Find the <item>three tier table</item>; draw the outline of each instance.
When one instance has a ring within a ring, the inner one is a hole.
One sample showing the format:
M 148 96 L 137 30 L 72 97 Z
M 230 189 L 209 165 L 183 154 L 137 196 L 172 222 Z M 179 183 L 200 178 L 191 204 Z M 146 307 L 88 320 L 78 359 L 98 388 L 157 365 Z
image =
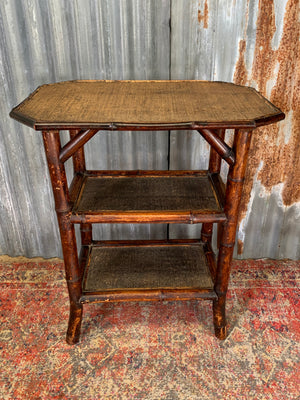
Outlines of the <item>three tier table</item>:
M 10 113 L 11 117 L 41 132 L 50 174 L 60 232 L 70 303 L 70 314 L 66 342 L 73 344 L 79 341 L 83 307 L 85 303 L 118 301 L 175 300 L 207 299 L 213 301 L 213 318 L 215 333 L 220 340 L 226 337 L 225 305 L 239 211 L 251 134 L 256 127 L 276 122 L 284 118 L 284 114 L 252 88 L 221 82 L 189 81 L 70 81 L 44 85 L 40 87 Z M 210 145 L 210 157 L 208 170 L 170 171 L 128 171 L 124 170 L 102 171 L 86 170 L 84 146 L 92 137 L 103 130 L 122 131 L 138 131 L 147 136 L 147 131 L 196 130 Z M 188 239 L 145 241 L 93 241 L 92 226 L 100 223 L 172 223 L 193 224 L 202 223 L 201 236 L 194 240 Z M 74 171 L 72 183 L 68 187 L 64 164 L 72 156 Z M 218 250 L 215 257 L 211 245 L 213 226 L 218 226 Z M 219 177 L 222 158 L 229 166 L 226 183 Z M 70 130 L 70 141 L 62 147 L 60 141 L 59 130 Z M 232 129 L 234 133 L 233 145 L 229 146 L 224 139 L 226 129 Z M 80 224 L 81 244 L 76 243 L 74 224 Z

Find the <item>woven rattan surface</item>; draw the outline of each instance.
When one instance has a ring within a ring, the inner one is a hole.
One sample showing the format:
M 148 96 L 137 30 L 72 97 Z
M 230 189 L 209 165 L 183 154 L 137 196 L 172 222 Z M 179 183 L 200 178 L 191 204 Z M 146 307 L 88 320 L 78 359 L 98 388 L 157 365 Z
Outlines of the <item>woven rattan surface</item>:
M 187 246 L 182 245 L 174 246 L 143 246 L 137 247 L 133 246 L 125 247 L 92 247 L 85 276 L 83 290 L 85 292 L 93 292 L 109 290 L 128 289 L 139 289 L 176 288 L 213 289 L 213 283 L 208 268 L 202 245 Z
M 104 177 L 87 177 L 84 183 L 78 199 L 73 208 L 73 212 L 78 213 L 109 211 L 156 211 L 202 210 L 221 211 L 216 199 L 212 186 L 207 176 L 194 176 L 176 177 L 171 177 Z
M 275 107 L 253 89 L 222 82 L 192 81 L 68 81 L 54 84 L 44 85 L 39 88 L 28 98 L 11 112 L 12 117 L 30 126 L 40 129 L 55 127 L 59 128 L 79 126 L 118 129 L 118 125 L 142 126 L 153 125 L 157 127 L 165 125 L 192 125 L 211 126 L 215 124 L 247 126 L 268 118 L 283 118 L 281 111 Z

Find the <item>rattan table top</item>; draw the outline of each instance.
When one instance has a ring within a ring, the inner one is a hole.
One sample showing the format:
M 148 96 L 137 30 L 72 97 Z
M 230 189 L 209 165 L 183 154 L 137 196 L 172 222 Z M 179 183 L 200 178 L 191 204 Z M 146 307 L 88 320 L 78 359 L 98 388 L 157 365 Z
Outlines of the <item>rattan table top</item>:
M 68 81 L 44 85 L 40 87 L 18 106 L 13 109 L 10 115 L 17 120 L 38 130 L 51 129 L 91 128 L 124 130 L 135 129 L 195 129 L 203 127 L 254 127 L 285 118 L 284 114 L 261 95 L 255 89 L 222 82 L 194 81 L 100 81 Z

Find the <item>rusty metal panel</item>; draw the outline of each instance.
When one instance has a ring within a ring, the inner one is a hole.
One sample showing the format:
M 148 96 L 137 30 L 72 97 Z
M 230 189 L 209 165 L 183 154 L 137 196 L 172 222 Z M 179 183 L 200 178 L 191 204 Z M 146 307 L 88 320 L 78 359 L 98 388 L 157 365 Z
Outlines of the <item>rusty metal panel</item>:
M 261 188 L 258 195 L 265 201 L 263 207 L 258 211 L 264 215 L 264 224 L 263 229 L 266 233 L 262 249 L 257 255 L 278 258 L 286 257 L 299 258 L 300 254 L 299 243 L 300 183 L 299 132 L 300 93 L 299 38 L 300 31 L 299 20 L 299 1 L 288 1 L 260 2 L 256 23 L 257 27 L 253 61 L 249 68 L 245 69 L 243 74 L 238 74 L 244 56 L 246 59 L 247 46 L 243 45 L 245 50 L 240 51 L 234 78 L 238 83 L 249 84 L 255 87 L 286 113 L 286 120 L 276 125 L 260 129 L 260 140 L 253 140 L 248 167 L 248 174 L 242 206 L 241 225 L 243 221 L 252 210 L 247 204 L 252 194 L 252 188 L 255 177 Z M 242 244 L 239 249 L 239 253 L 244 253 Z M 293 222 L 290 216 L 292 209 L 294 213 Z M 283 253 L 282 249 L 289 249 L 289 253 Z M 246 37 L 240 40 L 247 42 Z M 239 235 L 244 232 L 240 228 Z M 285 225 L 289 222 L 289 228 Z
M 10 109 L 22 100 L 39 85 L 56 81 L 78 79 L 169 79 L 169 54 L 170 32 L 169 25 L 170 1 L 154 2 L 150 0 L 2 0 L 0 4 L 0 133 L 0 191 L 1 201 L 0 254 L 52 257 L 61 255 L 59 237 L 55 214 L 52 196 L 43 149 L 41 134 L 20 125 L 8 117 Z M 90 168 L 137 169 L 166 169 L 168 164 L 168 133 L 148 132 L 144 135 L 130 132 L 114 133 L 101 132 L 86 147 Z M 166 227 L 155 225 L 109 225 L 95 228 L 96 238 L 103 234 L 105 238 L 160 237 L 165 234 Z M 62 132 L 62 142 L 66 141 L 68 133 Z M 70 162 L 66 169 L 70 177 Z
M 10 119 L 8 112 L 40 84 L 71 79 L 202 79 L 228 81 L 254 86 L 286 113 L 286 120 L 276 125 L 264 128 L 253 137 L 237 238 L 236 257 L 300 258 L 299 233 L 300 226 L 299 101 L 300 80 L 299 67 L 299 0 L 160 0 L 2 0 L 0 4 L 0 193 L 1 199 L 0 254 L 49 257 L 61 255 L 55 212 L 49 213 L 53 203 L 40 135 Z M 207 144 L 196 132 L 172 132 L 169 141 L 167 132 L 141 134 L 137 132 L 100 132 L 86 147 L 90 168 L 167 169 L 206 168 L 208 161 Z M 142 238 L 165 236 L 166 228 L 161 226 L 111 225 L 97 228 L 97 235 L 106 238 Z M 170 226 L 170 236 L 199 236 L 199 226 L 174 226 Z M 66 141 L 67 133 L 62 131 L 62 141 Z M 71 167 L 69 162 L 67 169 L 69 177 Z
M 299 139 L 300 125 L 300 93 L 299 0 L 272 0 L 268 1 L 256 0 L 225 0 L 221 2 L 214 0 L 188 1 L 173 1 L 171 17 L 172 26 L 171 51 L 171 77 L 185 79 L 207 79 L 227 81 L 254 87 L 286 113 L 286 119 L 280 123 L 262 128 L 253 135 L 243 198 L 237 238 L 238 244 L 235 255 L 241 257 L 300 258 L 300 234 L 299 230 L 300 208 L 300 143 Z M 172 168 L 182 168 L 184 164 L 196 166 L 201 162 L 195 157 L 191 160 L 189 154 L 193 154 L 193 149 L 198 149 L 198 158 L 206 158 L 199 145 L 199 138 L 194 137 L 183 145 L 180 133 L 174 133 L 171 150 Z M 199 231 L 192 229 L 190 236 L 198 235 Z M 176 227 L 172 234 L 177 235 Z

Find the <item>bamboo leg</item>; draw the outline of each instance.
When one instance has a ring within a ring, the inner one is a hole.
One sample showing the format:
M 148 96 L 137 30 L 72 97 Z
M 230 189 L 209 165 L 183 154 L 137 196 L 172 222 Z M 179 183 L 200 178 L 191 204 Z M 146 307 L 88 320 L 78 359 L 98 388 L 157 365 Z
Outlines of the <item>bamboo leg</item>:
M 74 226 L 70 221 L 71 209 L 69 202 L 69 196 L 66 175 L 64 165 L 59 160 L 60 144 L 59 131 L 44 131 L 43 134 L 44 143 L 52 185 L 56 211 L 59 225 L 63 253 L 65 265 L 66 278 L 68 287 L 70 302 L 70 314 L 66 340 L 68 344 L 74 344 L 79 341 L 81 323 L 82 319 L 82 305 L 79 301 L 82 293 L 81 288 L 81 275 L 78 262 L 77 250 Z
M 221 163 L 221 156 L 216 152 L 212 146 L 211 147 L 210 151 L 209 168 L 209 172 L 212 174 L 218 174 L 220 173 Z M 213 228 L 213 224 L 207 223 L 203 223 L 202 226 L 201 235 L 201 239 L 203 242 L 207 242 L 211 244 L 212 234 Z M 216 130 L 216 132 L 221 139 L 222 140 L 224 140 L 225 134 L 225 129 L 220 129 Z
M 207 243 L 211 244 L 212 235 L 213 227 L 213 223 L 204 223 L 202 224 L 201 235 L 201 241 Z
M 82 245 L 90 245 L 92 242 L 92 224 L 87 223 L 83 223 L 81 224 L 80 225 L 81 237 L 81 241 Z
M 83 145 L 72 155 L 74 175 L 75 174 L 83 174 L 86 170 L 85 156 L 84 149 Z M 80 224 L 80 226 L 82 245 L 87 245 L 91 244 L 92 240 L 92 224 Z M 72 129 L 74 130 L 70 130 L 70 136 L 71 140 L 75 140 L 76 136 L 80 134 L 83 131 Z
M 224 227 L 224 223 L 223 222 L 219 222 L 218 224 L 217 231 L 217 246 L 218 250 L 221 244 L 221 241 Z
M 210 151 L 209 168 L 209 172 L 212 173 L 220 173 L 221 165 L 221 156 L 216 152 L 212 146 L 211 147 Z M 224 140 L 225 134 L 225 129 L 219 129 L 218 131 L 217 129 L 218 136 L 223 140 Z
M 236 161 L 234 165 L 230 167 L 228 175 L 225 199 L 225 207 L 224 209 L 227 219 L 223 226 L 218 258 L 215 290 L 219 298 L 213 302 L 213 310 L 215 333 L 219 339 L 225 339 L 227 334 L 226 317 L 225 313 L 226 299 L 231 263 L 235 241 L 236 230 L 238 218 L 238 213 L 242 191 L 251 136 L 251 131 L 240 130 L 236 130 L 235 135 L 233 148 L 236 155 Z

